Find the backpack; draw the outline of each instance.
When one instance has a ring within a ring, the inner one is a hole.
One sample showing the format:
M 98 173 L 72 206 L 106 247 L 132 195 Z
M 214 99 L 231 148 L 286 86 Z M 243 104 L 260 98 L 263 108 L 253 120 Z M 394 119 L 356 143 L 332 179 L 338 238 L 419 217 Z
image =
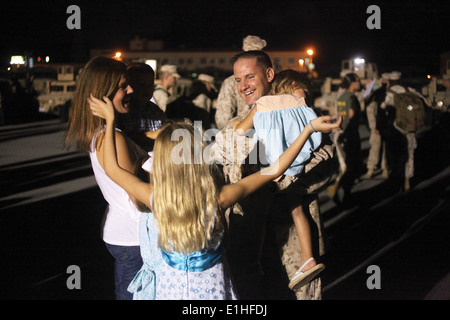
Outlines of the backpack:
M 424 102 L 418 95 L 409 90 L 409 88 L 405 88 L 406 92 L 402 93 L 397 93 L 391 90 L 388 90 L 394 94 L 395 110 L 395 122 L 398 127 L 403 130 L 407 132 L 414 132 L 423 129 L 425 125 L 426 112 Z

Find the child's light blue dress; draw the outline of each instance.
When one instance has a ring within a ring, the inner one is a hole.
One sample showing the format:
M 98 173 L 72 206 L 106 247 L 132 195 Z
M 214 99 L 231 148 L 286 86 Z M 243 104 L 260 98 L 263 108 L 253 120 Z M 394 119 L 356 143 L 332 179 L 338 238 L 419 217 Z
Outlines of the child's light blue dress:
M 229 272 L 225 267 L 223 261 L 223 232 L 213 234 L 206 250 L 187 255 L 183 255 L 175 252 L 171 253 L 163 252 L 158 245 L 158 232 L 156 223 L 153 213 L 143 213 L 140 218 L 139 233 L 140 246 L 143 265 L 129 286 L 128 291 L 132 293 L 135 300 L 235 300 L 236 296 L 234 292 Z M 150 158 L 142 167 L 147 171 L 151 172 L 152 162 L 152 153 L 149 153 Z M 153 204 L 153 194 L 149 202 Z
M 236 298 L 228 271 L 224 269 L 222 243 L 223 233 L 216 234 L 210 242 L 212 245 L 211 249 L 191 254 L 186 256 L 178 253 L 165 253 L 158 246 L 158 235 L 156 222 L 152 213 L 142 213 L 140 223 L 140 242 L 143 265 L 129 286 L 127 290 L 133 294 L 133 300 L 235 300 Z
M 139 222 L 139 237 L 141 254 L 143 261 L 143 265 L 136 275 L 135 277 L 128 287 L 129 292 L 133 293 L 133 300 L 155 300 L 157 296 L 156 292 L 157 284 L 160 278 L 160 273 L 162 261 L 161 253 L 158 247 L 158 235 L 155 218 L 151 212 L 149 213 L 142 213 Z
M 166 300 L 235 300 L 236 298 L 230 277 L 229 271 L 225 269 L 223 261 L 222 234 L 216 234 L 218 242 L 214 241 L 215 245 L 206 250 L 187 255 L 182 255 L 178 253 L 170 253 L 162 252 L 163 258 L 163 262 L 161 268 L 160 280 L 157 286 L 157 299 Z
M 254 114 L 253 121 L 255 132 L 254 138 L 262 142 L 265 149 L 265 153 L 268 165 L 276 161 L 287 148 L 292 144 L 309 122 L 317 117 L 314 111 L 306 105 L 304 98 L 299 98 L 292 95 L 286 94 L 282 95 L 264 96 L 255 102 L 255 106 L 258 111 Z M 307 161 L 311 158 L 312 154 L 320 145 L 322 141 L 322 133 L 316 132 L 311 135 L 298 155 L 290 167 L 286 170 L 285 175 L 294 177 L 302 172 Z

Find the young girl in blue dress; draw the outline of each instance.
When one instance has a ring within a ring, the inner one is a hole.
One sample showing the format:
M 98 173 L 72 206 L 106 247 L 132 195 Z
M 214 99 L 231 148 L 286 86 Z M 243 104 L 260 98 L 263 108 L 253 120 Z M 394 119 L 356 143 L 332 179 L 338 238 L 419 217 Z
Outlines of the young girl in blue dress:
M 322 141 L 322 134 L 315 129 L 312 121 L 317 118 L 316 114 L 307 104 L 305 99 L 309 95 L 308 88 L 301 74 L 293 70 L 285 70 L 277 74 L 272 85 L 272 95 L 264 96 L 257 100 L 249 114 L 242 121 L 236 120 L 233 124 L 233 128 L 240 135 L 246 134 L 248 130 L 254 127 L 254 139 L 263 143 L 267 163 L 273 164 L 277 159 L 295 140 L 302 131 L 309 125 L 313 131 L 312 135 L 306 140 L 302 149 L 287 170 L 275 180 L 280 190 L 288 195 L 289 205 L 300 243 L 302 264 L 289 283 L 289 287 L 294 290 L 303 286 L 309 282 L 326 267 L 321 263 L 317 264 L 313 256 L 312 250 L 310 225 L 302 207 L 302 194 L 295 191 L 295 183 L 301 179 L 300 174 L 304 171 L 305 165 L 312 157 L 312 152 L 318 148 Z
M 91 96 L 89 100 L 93 114 L 106 120 L 105 151 L 105 171 L 120 185 L 137 199 L 143 202 L 151 209 L 154 223 L 147 224 L 147 231 L 157 232 L 157 241 L 153 240 L 152 250 L 157 251 L 150 262 L 153 268 L 142 269 L 144 281 L 138 280 L 136 285 L 156 299 L 235 299 L 231 282 L 223 260 L 223 244 L 224 230 L 222 222 L 222 212 L 227 208 L 285 172 L 294 160 L 314 130 L 328 132 L 339 127 L 340 122 L 331 123 L 332 117 L 322 117 L 312 120 L 274 164 L 235 183 L 224 185 L 216 166 L 204 152 L 209 149 L 203 140 L 201 129 L 185 123 L 170 123 L 165 125 L 158 134 L 155 144 L 152 168 L 151 183 L 144 182 L 129 172 L 119 167 L 114 151 L 114 112 L 110 100 L 106 97 L 101 100 Z M 151 232 L 147 232 L 146 237 L 152 237 Z

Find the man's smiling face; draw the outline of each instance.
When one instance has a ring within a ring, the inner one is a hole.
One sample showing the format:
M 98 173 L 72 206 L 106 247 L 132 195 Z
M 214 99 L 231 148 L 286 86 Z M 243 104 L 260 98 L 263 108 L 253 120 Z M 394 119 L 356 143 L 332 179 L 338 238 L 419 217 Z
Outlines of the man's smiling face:
M 263 96 L 269 94 L 271 87 L 271 82 L 273 79 L 274 73 L 272 67 L 265 70 L 258 63 L 256 58 L 239 58 L 234 64 L 234 74 L 239 94 L 243 97 L 247 104 L 251 105 Z

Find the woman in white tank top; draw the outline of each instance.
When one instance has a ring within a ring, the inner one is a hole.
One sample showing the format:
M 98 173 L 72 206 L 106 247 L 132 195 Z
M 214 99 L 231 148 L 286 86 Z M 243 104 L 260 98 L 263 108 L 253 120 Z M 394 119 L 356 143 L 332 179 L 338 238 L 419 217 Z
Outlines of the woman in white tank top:
M 142 260 L 139 247 L 138 226 L 140 212 L 136 208 L 134 198 L 130 198 L 127 192 L 108 177 L 103 169 L 104 155 L 104 120 L 93 115 L 89 108 L 87 100 L 91 94 L 96 97 L 108 97 L 113 101 L 115 112 L 126 113 L 130 95 L 133 91 L 127 81 L 125 63 L 109 58 L 97 57 L 90 60 L 83 69 L 78 80 L 76 90 L 73 99 L 66 142 L 67 146 L 74 142 L 79 152 L 89 153 L 96 181 L 108 205 L 106 210 L 102 234 L 103 239 L 108 249 L 115 259 L 115 287 L 116 299 L 132 299 L 132 295 L 127 290 L 129 284 L 142 265 Z M 116 152 L 121 167 L 133 174 L 139 156 L 147 154 L 117 130 L 115 136 Z

